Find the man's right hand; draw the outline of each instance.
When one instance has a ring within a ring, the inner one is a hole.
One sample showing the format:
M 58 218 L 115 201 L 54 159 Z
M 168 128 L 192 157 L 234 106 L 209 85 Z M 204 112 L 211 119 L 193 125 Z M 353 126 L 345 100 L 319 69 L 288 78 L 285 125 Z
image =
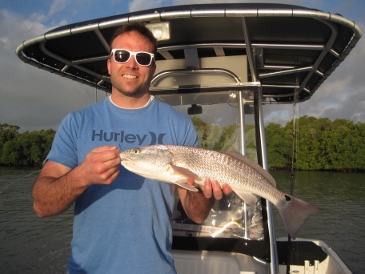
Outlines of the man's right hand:
M 93 184 L 109 184 L 113 182 L 119 174 L 120 162 L 121 162 L 118 148 L 114 146 L 102 146 L 94 149 L 87 154 L 83 162 L 76 168 L 78 173 L 78 177 L 80 176 L 82 181 L 82 185 L 87 187 Z

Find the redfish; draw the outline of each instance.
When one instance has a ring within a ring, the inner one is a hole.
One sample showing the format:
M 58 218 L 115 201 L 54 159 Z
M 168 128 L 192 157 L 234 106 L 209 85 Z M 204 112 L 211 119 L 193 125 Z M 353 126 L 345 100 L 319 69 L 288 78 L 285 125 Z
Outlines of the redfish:
M 300 227 L 310 215 L 317 212 L 317 208 L 299 199 L 287 194 L 283 193 L 276 188 L 276 183 L 273 177 L 259 165 L 248 158 L 236 153 L 223 153 L 196 147 L 169 145 L 153 145 L 126 150 L 120 153 L 121 163 L 128 170 L 139 175 L 153 180 L 175 184 L 191 191 L 198 191 L 197 188 L 187 183 L 187 179 L 192 179 L 198 184 L 203 185 L 206 178 L 213 180 L 217 180 L 221 185 L 225 183 L 230 185 L 233 191 L 250 206 L 255 206 L 257 201 L 257 196 L 263 197 L 277 207 L 282 218 L 287 231 L 290 236 L 295 239 Z

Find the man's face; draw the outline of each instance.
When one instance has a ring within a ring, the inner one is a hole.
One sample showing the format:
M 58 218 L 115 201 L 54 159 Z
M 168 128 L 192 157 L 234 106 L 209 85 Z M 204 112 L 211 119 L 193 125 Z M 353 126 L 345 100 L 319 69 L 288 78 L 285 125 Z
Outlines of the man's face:
M 112 92 L 118 92 L 126 96 L 137 97 L 149 92 L 149 88 L 150 82 L 155 71 L 155 65 L 153 61 L 150 66 L 140 66 L 136 61 L 134 55 L 125 63 L 116 63 L 112 55 L 107 62 L 107 67 L 111 78 L 112 88 Z M 124 33 L 115 38 L 112 44 L 112 49 L 123 49 L 136 52 L 141 51 L 153 53 L 153 45 L 148 39 L 142 36 L 138 32 L 132 31 L 130 32 Z

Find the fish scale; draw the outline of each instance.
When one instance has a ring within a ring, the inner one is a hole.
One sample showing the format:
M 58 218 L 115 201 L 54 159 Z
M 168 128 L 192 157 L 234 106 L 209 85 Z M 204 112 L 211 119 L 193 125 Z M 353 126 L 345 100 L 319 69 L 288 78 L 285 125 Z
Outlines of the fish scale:
M 317 208 L 299 199 L 287 194 L 283 193 L 277 189 L 275 181 L 269 173 L 256 163 L 244 156 L 234 153 L 223 153 L 206 149 L 194 147 L 170 145 L 151 145 L 127 150 L 120 153 L 121 163 L 128 170 L 142 176 L 153 180 L 175 184 L 190 191 L 198 191 L 198 189 L 187 183 L 187 179 L 192 179 L 198 184 L 203 185 L 206 178 L 218 181 L 220 185 L 228 184 L 236 194 L 250 206 L 256 206 L 257 196 L 265 198 L 277 207 L 282 218 L 287 231 L 290 236 L 295 239 L 300 227 L 309 216 L 319 210 Z
M 238 160 L 226 154 L 210 150 L 202 149 L 197 148 L 201 154 L 193 152 L 197 150 L 196 148 L 174 146 L 170 148 L 174 155 L 174 163 L 189 169 L 205 178 L 215 179 L 223 183 L 227 181 L 232 185 L 239 185 L 243 183 L 247 185 L 247 188 L 257 186 L 249 183 L 251 182 L 259 180 L 263 183 L 269 183 L 266 179 L 257 172 L 252 172 L 252 168 Z M 210 159 L 212 156 L 214 162 L 205 161 L 205 159 Z M 242 172 L 237 173 L 237 169 Z M 213 173 L 216 177 L 212 178 Z

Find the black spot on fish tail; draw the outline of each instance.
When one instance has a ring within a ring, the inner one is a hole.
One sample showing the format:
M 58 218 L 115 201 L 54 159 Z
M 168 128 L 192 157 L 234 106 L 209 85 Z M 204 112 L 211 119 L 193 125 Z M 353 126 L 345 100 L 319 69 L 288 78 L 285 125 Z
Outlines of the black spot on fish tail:
M 280 206 L 278 207 L 280 215 L 281 215 L 285 226 L 288 233 L 293 239 L 295 239 L 300 227 L 301 227 L 307 218 L 312 214 L 318 212 L 317 208 L 297 198 L 288 195 L 284 195 L 287 202 L 284 206 Z

